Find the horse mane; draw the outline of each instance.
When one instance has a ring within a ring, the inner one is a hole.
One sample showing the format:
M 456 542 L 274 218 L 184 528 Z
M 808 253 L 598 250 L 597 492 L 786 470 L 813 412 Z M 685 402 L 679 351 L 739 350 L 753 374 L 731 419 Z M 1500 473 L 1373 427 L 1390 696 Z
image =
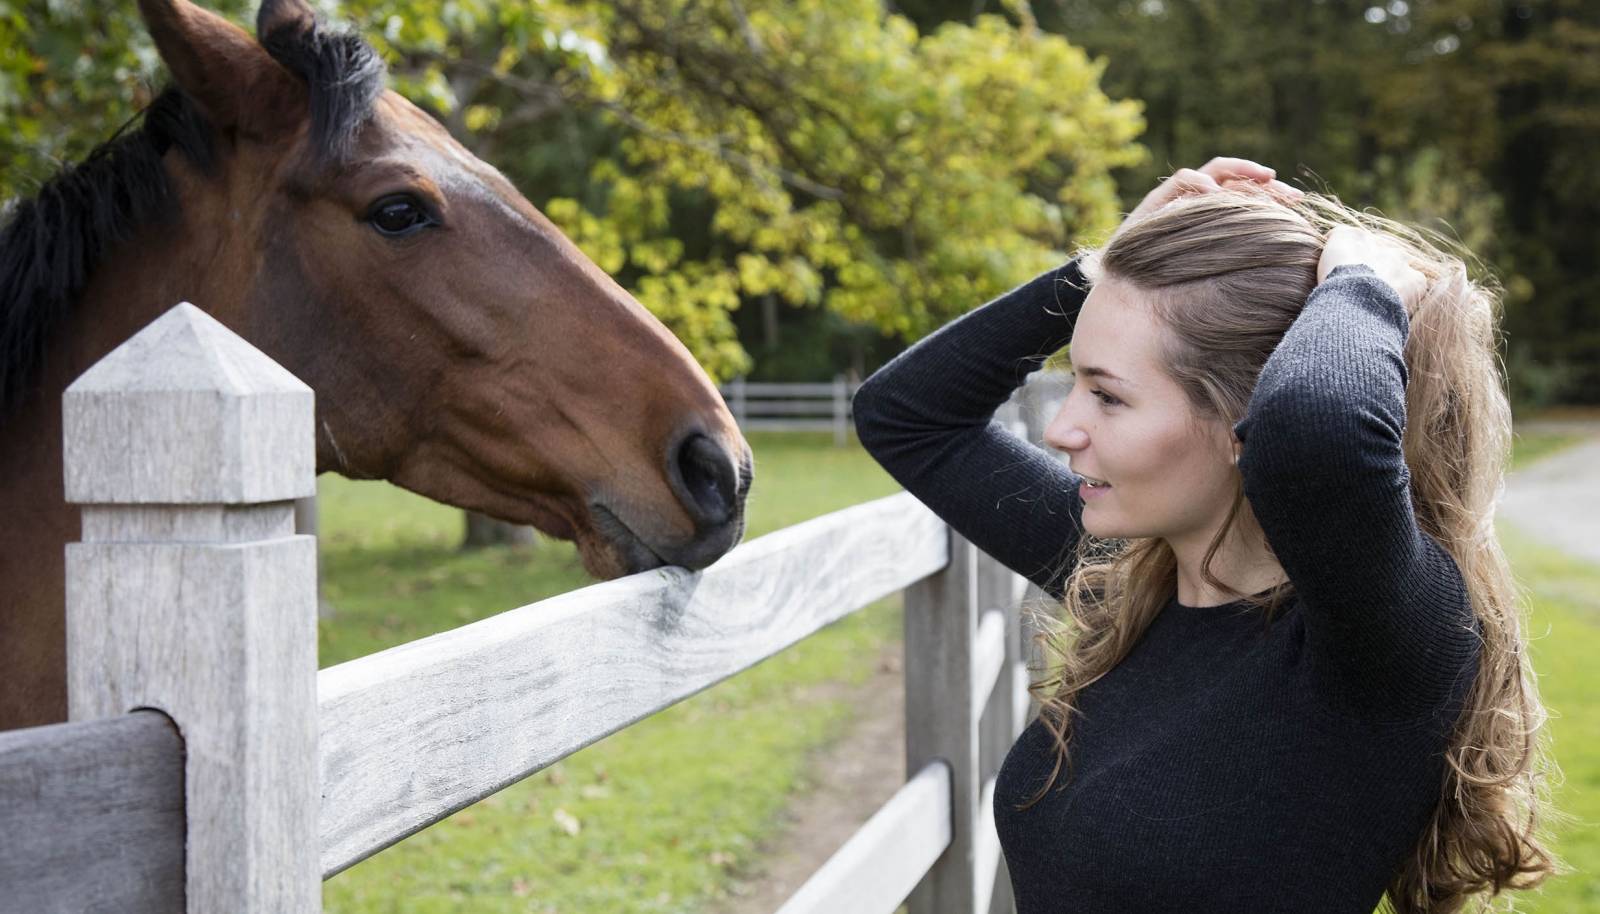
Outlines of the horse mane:
M 214 129 L 197 103 L 177 87 L 170 87 L 77 165 L 66 165 L 30 198 L 17 201 L 0 214 L 0 389 L 0 420 L 5 420 L 35 380 L 47 342 L 85 290 L 93 269 L 107 252 L 132 238 L 141 227 L 166 222 L 181 208 L 162 159 L 174 147 L 203 174 L 214 174 L 216 154 Z M 371 46 L 354 33 L 328 33 L 316 25 L 304 31 L 276 30 L 260 43 L 283 66 L 306 81 L 309 91 L 312 147 L 322 159 L 336 163 L 347 161 L 358 133 L 384 89 L 385 65 Z

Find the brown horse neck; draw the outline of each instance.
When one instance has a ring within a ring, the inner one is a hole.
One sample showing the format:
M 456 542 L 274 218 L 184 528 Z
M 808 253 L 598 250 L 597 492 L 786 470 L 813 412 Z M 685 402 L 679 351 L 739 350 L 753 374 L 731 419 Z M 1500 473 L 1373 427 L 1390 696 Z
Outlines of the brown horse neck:
M 101 358 L 179 301 L 188 300 L 205 309 L 238 312 L 237 299 L 225 298 L 227 283 L 202 280 L 183 293 L 182 278 L 224 273 L 193 241 L 184 219 L 168 226 L 150 226 L 96 264 L 86 291 L 53 328 L 34 385 L 0 421 L 0 563 L 0 730 L 66 720 L 65 655 L 64 546 L 80 537 L 79 509 L 64 502 L 61 396 L 68 385 Z M 184 201 L 186 214 L 197 208 Z

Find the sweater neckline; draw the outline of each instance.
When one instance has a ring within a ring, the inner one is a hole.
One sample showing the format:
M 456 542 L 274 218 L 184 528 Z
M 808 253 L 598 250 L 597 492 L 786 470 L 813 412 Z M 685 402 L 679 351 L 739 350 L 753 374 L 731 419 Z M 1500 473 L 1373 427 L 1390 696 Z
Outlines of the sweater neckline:
M 1193 606 L 1182 603 L 1175 592 L 1170 600 L 1170 605 L 1181 611 L 1194 612 L 1214 611 L 1238 607 L 1246 604 L 1247 598 L 1242 597 L 1225 603 L 1202 606 Z M 1252 595 L 1256 599 L 1264 598 L 1280 585 L 1276 585 Z

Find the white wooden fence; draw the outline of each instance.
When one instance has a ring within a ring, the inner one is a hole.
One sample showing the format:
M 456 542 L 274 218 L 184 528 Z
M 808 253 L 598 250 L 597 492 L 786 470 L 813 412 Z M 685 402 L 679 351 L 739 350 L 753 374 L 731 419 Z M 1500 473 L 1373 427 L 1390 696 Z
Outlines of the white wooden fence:
M 663 569 L 595 585 L 318 672 L 314 539 L 294 533 L 294 500 L 313 492 L 313 397 L 307 387 L 200 310 L 182 303 L 88 370 L 64 394 L 66 492 L 83 509 L 82 541 L 67 547 L 70 722 L 0 734 L 0 909 L 34 912 L 80 911 L 307 914 L 321 910 L 321 881 L 436 821 L 803 639 L 827 624 L 895 591 L 905 591 L 907 782 L 781 909 L 784 914 L 890 913 L 909 896 L 913 914 L 1010 911 L 1012 901 L 992 821 L 993 776 L 1029 712 L 1017 611 L 1021 581 L 969 545 L 908 494 L 859 505 L 748 542 L 702 573 Z
M 836 446 L 846 445 L 851 424 L 851 399 L 860 383 L 849 383 L 843 375 L 838 375 L 830 382 L 806 383 L 776 382 L 749 382 L 740 377 L 719 388 L 739 427 L 746 431 L 832 431 Z

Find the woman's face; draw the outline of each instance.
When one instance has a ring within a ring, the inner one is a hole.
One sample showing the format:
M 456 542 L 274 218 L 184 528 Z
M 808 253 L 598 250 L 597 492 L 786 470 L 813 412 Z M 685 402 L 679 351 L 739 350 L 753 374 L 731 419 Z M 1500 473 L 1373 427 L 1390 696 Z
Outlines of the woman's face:
M 1142 301 L 1138 288 L 1106 275 L 1089 292 L 1075 324 L 1070 353 L 1076 380 L 1066 401 L 1045 430 L 1045 443 L 1068 454 L 1072 472 L 1110 483 L 1109 488 L 1084 490 L 1083 527 L 1092 535 L 1115 538 L 1160 537 L 1172 542 L 1204 537 L 1208 539 L 1225 518 L 1234 496 L 1233 436 L 1231 426 L 1220 419 L 1198 419 L 1182 389 L 1162 369 L 1162 342 L 1169 332 Z

